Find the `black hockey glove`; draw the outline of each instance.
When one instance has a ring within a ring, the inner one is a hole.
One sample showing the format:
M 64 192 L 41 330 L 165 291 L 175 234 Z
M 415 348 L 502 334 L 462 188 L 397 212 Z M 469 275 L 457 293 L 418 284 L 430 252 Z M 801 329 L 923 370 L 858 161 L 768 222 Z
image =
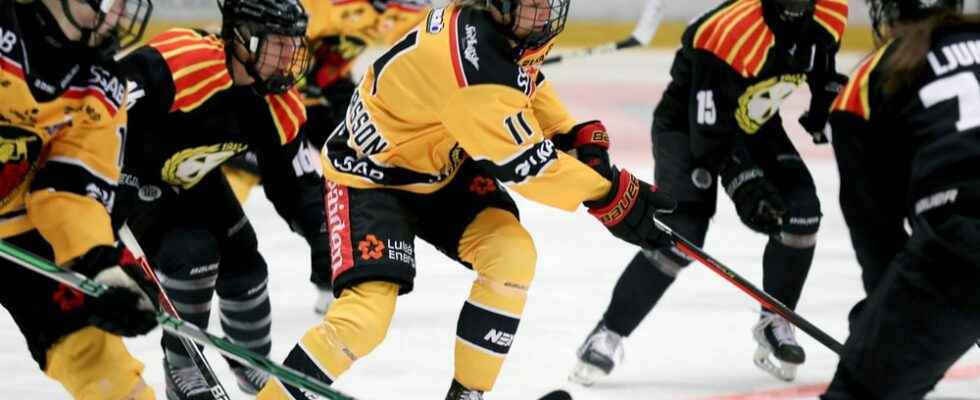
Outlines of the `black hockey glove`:
M 108 246 L 96 246 L 72 264 L 71 269 L 108 286 L 108 290 L 88 303 L 91 313 L 89 320 L 95 326 L 113 334 L 129 337 L 142 335 L 152 330 L 157 324 L 155 307 L 159 294 L 156 284 L 145 274 L 133 256 L 126 250 Z
M 786 208 L 780 195 L 776 189 L 765 177 L 762 170 L 755 166 L 739 162 L 736 157 L 722 172 L 721 176 L 723 185 L 734 204 L 738 215 L 744 224 L 753 230 L 761 233 L 770 234 L 776 233 L 781 229 L 783 216 L 786 212 Z
M 558 149 L 576 157 L 580 161 L 595 169 L 599 174 L 605 177 L 612 177 L 612 172 L 608 152 L 610 144 L 608 133 L 604 125 L 600 121 L 594 120 L 575 125 L 568 133 L 554 136 L 552 140 Z
M 811 88 L 812 95 L 809 110 L 803 113 L 798 121 L 805 130 L 811 135 L 812 139 L 815 144 L 828 144 L 830 139 L 828 122 L 831 104 L 843 88 L 848 83 L 848 77 L 838 73 L 833 73 L 830 78 L 821 83 L 815 83 Z
M 672 238 L 654 224 L 653 219 L 657 215 L 672 212 L 676 207 L 676 203 L 670 196 L 658 191 L 656 187 L 638 179 L 627 171 L 612 168 L 610 179 L 612 186 L 608 194 L 600 200 L 585 202 L 589 212 L 599 220 L 615 237 L 646 249 L 654 249 L 673 245 Z

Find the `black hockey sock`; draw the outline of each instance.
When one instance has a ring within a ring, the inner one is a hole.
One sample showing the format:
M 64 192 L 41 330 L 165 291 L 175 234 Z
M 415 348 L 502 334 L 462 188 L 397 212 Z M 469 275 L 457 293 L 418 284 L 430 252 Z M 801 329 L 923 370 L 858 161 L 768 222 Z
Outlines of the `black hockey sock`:
M 232 298 L 221 297 L 219 303 L 221 325 L 223 330 L 233 342 L 261 355 L 269 355 L 271 348 L 271 307 L 267 287 L 267 281 L 263 280 L 257 285 L 239 296 Z M 228 359 L 229 363 L 233 366 L 239 365 L 234 360 Z
M 157 269 L 158 278 L 181 318 L 190 323 L 203 329 L 207 328 L 210 315 L 211 305 L 218 273 L 218 257 L 214 248 L 214 241 L 206 231 L 197 229 L 171 231 L 161 242 L 161 249 L 151 262 Z M 178 364 L 188 357 L 187 351 L 177 337 L 164 332 L 161 342 L 168 359 Z
M 799 299 L 814 256 L 815 247 L 802 248 L 787 246 L 776 238 L 771 238 L 766 246 L 763 258 L 763 287 L 765 291 L 791 309 L 795 309 Z
M 645 256 L 642 252 L 638 252 L 621 275 L 615 287 L 611 301 L 603 317 L 606 326 L 611 330 L 623 336 L 629 336 L 656 304 L 670 285 L 674 282 L 675 278 L 664 273 Z

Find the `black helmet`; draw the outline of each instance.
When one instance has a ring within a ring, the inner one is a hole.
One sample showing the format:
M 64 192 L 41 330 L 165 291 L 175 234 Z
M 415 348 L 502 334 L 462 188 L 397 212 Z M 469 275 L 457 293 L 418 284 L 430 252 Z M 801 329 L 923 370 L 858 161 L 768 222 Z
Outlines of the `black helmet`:
M 801 21 L 807 16 L 811 14 L 815 6 L 815 0 L 763 0 L 764 7 L 770 8 L 774 15 L 777 15 L 782 22 L 796 22 Z
M 109 52 L 113 52 L 119 48 L 125 48 L 140 41 L 144 33 L 153 8 L 151 0 L 85 0 L 95 13 L 95 20 L 93 25 L 85 26 L 71 10 L 68 0 L 61 0 L 61 4 L 68 21 L 82 33 L 81 42 L 88 43 L 106 21 L 114 21 L 115 25 L 111 30 L 112 34 L 106 38 L 98 45 Z
M 310 56 L 308 43 L 305 37 L 308 23 L 308 15 L 298 0 L 218 0 L 223 19 L 222 26 L 222 37 L 226 43 L 226 51 L 233 57 L 244 64 L 247 72 L 255 81 L 254 87 L 261 94 L 287 92 L 307 71 L 310 64 Z M 247 53 L 243 55 L 239 48 Z
M 564 30 L 568 14 L 570 0 L 487 0 L 487 5 L 495 8 L 509 21 L 508 30 L 518 45 L 518 55 L 524 50 L 541 48 L 550 42 Z M 515 31 L 519 26 L 524 26 L 524 24 L 519 24 L 518 20 L 521 15 L 531 15 L 530 20 L 526 24 L 531 30 L 527 36 L 520 38 L 516 36 Z
M 869 14 L 873 27 L 873 32 L 877 41 L 881 41 L 887 29 L 899 21 L 913 21 L 927 17 L 938 11 L 948 10 L 960 13 L 963 8 L 963 0 L 867 0 L 869 8 Z

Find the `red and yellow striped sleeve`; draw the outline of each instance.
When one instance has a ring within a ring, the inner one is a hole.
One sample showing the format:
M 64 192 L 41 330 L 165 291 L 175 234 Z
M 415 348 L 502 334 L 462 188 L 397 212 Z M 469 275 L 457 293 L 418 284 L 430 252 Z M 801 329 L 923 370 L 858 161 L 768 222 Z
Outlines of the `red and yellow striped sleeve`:
M 286 144 L 292 142 L 296 137 L 300 128 L 306 121 L 307 116 L 306 109 L 303 104 L 302 99 L 297 90 L 294 88 L 283 94 L 275 94 L 267 95 L 266 98 L 272 118 L 277 130 L 281 144 Z
M 831 112 L 848 112 L 866 120 L 870 119 L 871 110 L 869 102 L 869 82 L 871 74 L 874 70 L 881 60 L 888 46 L 886 45 L 870 55 L 856 68 L 849 82 L 834 101 L 831 107 Z
M 826 29 L 829 34 L 835 39 L 835 42 L 840 43 L 843 34 L 847 24 L 849 9 L 847 0 L 818 0 L 815 6 L 814 15 L 814 21 Z
M 175 88 L 174 100 L 170 110 L 188 112 L 198 107 L 213 95 L 232 86 L 233 82 L 226 65 L 226 57 L 222 41 L 218 37 L 202 35 L 195 31 L 187 29 L 173 29 L 153 38 L 148 44 L 159 52 L 168 66 Z
M 717 11 L 702 23 L 695 33 L 693 41 L 694 48 L 703 50 L 713 54 L 731 66 L 743 77 L 752 77 L 757 76 L 765 64 L 769 49 L 775 44 L 775 36 L 764 20 L 761 0 L 739 0 L 724 8 Z

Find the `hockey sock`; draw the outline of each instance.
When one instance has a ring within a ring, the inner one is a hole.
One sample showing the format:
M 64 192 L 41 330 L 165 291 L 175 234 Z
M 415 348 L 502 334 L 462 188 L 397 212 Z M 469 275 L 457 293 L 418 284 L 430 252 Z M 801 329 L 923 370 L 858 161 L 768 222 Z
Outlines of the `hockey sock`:
M 461 309 L 457 325 L 455 348 L 455 379 L 468 390 L 487 391 L 492 389 L 516 334 L 526 301 L 528 288 L 533 278 L 536 255 L 533 243 L 528 233 L 511 213 L 500 209 L 488 208 L 480 213 L 466 229 L 459 243 L 460 260 L 472 265 L 478 276 L 471 288 L 469 297 Z
M 357 359 L 366 355 L 381 343 L 388 330 L 399 290 L 399 286 L 390 282 L 368 281 L 343 290 L 342 294 L 332 305 L 322 322 L 308 330 L 298 344 L 291 351 L 283 364 L 327 383 L 332 383 L 354 363 Z M 257 396 L 257 399 L 302 399 L 307 398 L 302 390 L 284 385 L 277 379 L 273 377 Z
M 676 275 L 669 275 L 648 259 L 644 253 L 638 252 L 621 275 L 616 285 L 609 305 L 603 317 L 605 325 L 611 330 L 623 336 L 629 336 L 656 304 L 676 278 Z M 665 259 L 670 260 L 666 257 L 660 256 Z
M 219 304 L 221 325 L 223 330 L 233 342 L 261 355 L 268 355 L 271 349 L 271 308 L 267 286 L 267 276 L 261 274 L 266 277 L 257 284 L 235 297 L 228 298 L 221 296 Z
M 68 335 L 52 347 L 47 354 L 46 374 L 61 383 L 74 399 L 93 400 L 131 398 L 140 400 L 153 398 L 153 391 L 142 381 L 143 364 L 132 357 L 125 347 L 121 338 L 93 327 L 87 327 Z
M 796 308 L 814 256 L 815 247 L 811 245 L 807 247 L 796 247 L 787 245 L 777 238 L 773 237 L 769 241 L 765 249 L 763 257 L 763 289 L 790 309 Z
M 173 303 L 176 310 L 182 319 L 203 329 L 207 329 L 215 285 L 218 275 L 218 258 L 216 246 L 213 238 L 207 231 L 200 229 L 178 229 L 167 234 L 160 244 L 160 251 L 152 261 L 162 286 Z M 189 357 L 185 348 L 178 338 L 165 332 L 161 340 L 167 359 L 180 364 L 189 364 Z

